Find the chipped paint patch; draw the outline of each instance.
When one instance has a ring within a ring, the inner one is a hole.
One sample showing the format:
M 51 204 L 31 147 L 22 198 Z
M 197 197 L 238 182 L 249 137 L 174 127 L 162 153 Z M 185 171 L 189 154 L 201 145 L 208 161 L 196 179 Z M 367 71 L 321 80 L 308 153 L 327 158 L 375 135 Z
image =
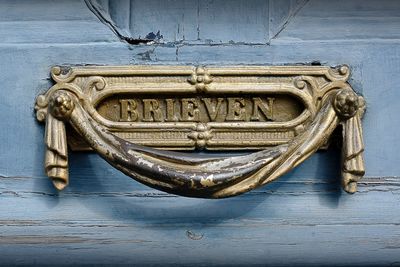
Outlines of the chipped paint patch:
M 128 150 L 128 154 L 129 154 L 136 158 L 137 159 L 137 163 L 142 165 L 149 166 L 147 167 L 152 168 L 154 165 L 154 163 L 148 161 L 137 155 L 136 156 L 136 152 L 133 150 Z M 163 171 L 162 170 L 159 166 L 159 171 Z
M 200 182 L 203 186 L 207 187 L 214 186 L 215 184 L 213 180 L 213 176 L 215 175 L 212 174 L 210 175 L 206 178 L 201 178 Z
M 203 238 L 204 234 L 200 233 L 202 234 L 193 233 L 195 232 L 188 230 L 186 231 L 186 235 L 189 239 L 194 240 L 201 240 Z
M 145 165 L 151 168 L 154 166 L 154 163 L 148 162 L 150 161 L 144 160 L 145 159 L 139 157 L 137 163 L 140 164 Z

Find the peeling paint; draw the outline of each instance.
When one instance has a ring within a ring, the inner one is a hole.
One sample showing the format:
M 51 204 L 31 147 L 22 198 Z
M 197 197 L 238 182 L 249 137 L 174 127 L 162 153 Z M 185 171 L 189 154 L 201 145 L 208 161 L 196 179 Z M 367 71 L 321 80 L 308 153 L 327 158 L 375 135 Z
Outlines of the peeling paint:
M 209 175 L 209 176 L 205 178 L 201 178 L 200 182 L 203 186 L 207 187 L 214 186 L 215 184 L 214 180 L 213 182 L 214 175 L 213 174 Z
M 189 239 L 194 240 L 201 240 L 203 238 L 204 234 L 200 233 L 202 234 L 193 233 L 195 232 L 188 230 L 186 231 L 186 235 Z
M 139 157 L 138 161 L 136 162 L 139 164 L 145 165 L 151 168 L 154 166 L 154 163 L 152 163 L 148 161 L 144 160 L 144 159 Z

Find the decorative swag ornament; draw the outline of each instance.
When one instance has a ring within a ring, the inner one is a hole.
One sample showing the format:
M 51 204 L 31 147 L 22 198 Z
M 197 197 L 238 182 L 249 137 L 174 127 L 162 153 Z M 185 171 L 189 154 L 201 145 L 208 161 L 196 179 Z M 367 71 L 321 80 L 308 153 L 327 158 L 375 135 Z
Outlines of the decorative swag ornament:
M 345 65 L 334 68 L 323 66 L 240 66 L 234 67 L 148 66 L 119 66 L 53 67 L 51 73 L 56 84 L 36 99 L 37 120 L 46 122 L 45 142 L 46 146 L 45 169 L 57 189 L 62 190 L 68 185 L 68 145 L 74 150 L 94 150 L 114 167 L 136 180 L 151 187 L 175 194 L 192 197 L 219 198 L 234 196 L 251 190 L 275 180 L 298 165 L 320 148 L 327 144 L 329 137 L 337 126 L 341 124 L 343 131 L 342 166 L 342 184 L 345 191 L 353 194 L 357 189 L 357 183 L 364 174 L 362 126 L 360 121 L 365 109 L 364 99 L 355 93 L 347 82 L 350 74 L 349 68 Z M 164 150 L 176 150 L 252 150 L 246 155 L 221 157 Z M 73 126 L 66 130 L 66 122 Z

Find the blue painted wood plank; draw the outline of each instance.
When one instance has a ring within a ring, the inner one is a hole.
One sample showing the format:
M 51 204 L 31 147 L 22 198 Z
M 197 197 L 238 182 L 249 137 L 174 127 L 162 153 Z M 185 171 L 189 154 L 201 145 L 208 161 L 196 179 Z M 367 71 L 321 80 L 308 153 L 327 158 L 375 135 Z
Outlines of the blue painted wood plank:
M 349 264 L 366 266 L 398 264 L 399 258 L 399 242 L 400 233 L 398 225 L 371 224 L 347 225 L 273 225 L 264 222 L 252 221 L 221 224 L 217 223 L 189 225 L 158 225 L 148 226 L 129 223 L 117 224 L 91 222 L 59 222 L 55 225 L 45 223 L 32 226 L 28 222 L 6 226 L 9 235 L 1 235 L 0 246 L 3 264 L 54 264 L 62 262 L 64 264 L 145 264 L 172 265 L 176 264 L 218 266 L 222 264 L 251 265 L 291 266 L 301 264 L 323 266 L 339 265 L 348 266 Z
M 262 9 L 253 12 L 258 15 L 253 18 L 245 17 L 236 20 L 247 27 L 225 28 L 234 13 L 229 7 L 229 2 L 211 1 L 201 2 L 204 23 L 220 24 L 220 28 L 209 26 L 200 40 L 196 40 L 198 31 L 193 32 L 193 40 L 178 44 L 152 45 L 129 45 L 118 41 L 111 31 L 89 12 L 83 1 L 58 1 L 42 0 L 32 4 L 28 1 L 0 1 L 0 8 L 0 126 L 0 263 L 4 265 L 84 264 L 90 265 L 135 263 L 139 265 L 198 265 L 249 264 L 290 266 L 297 265 L 397 265 L 400 261 L 400 190 L 400 145 L 396 134 L 400 128 L 398 97 L 400 51 L 399 30 L 397 23 L 399 6 L 398 1 L 347 1 L 309 1 L 288 23 L 270 45 L 231 44 L 217 45 L 229 41 L 231 36 L 248 43 L 260 41 L 259 27 L 265 27 L 266 23 L 260 16 Z M 58 64 L 100 64 L 104 65 L 131 64 L 187 64 L 224 65 L 259 64 L 266 65 L 308 63 L 328 65 L 349 64 L 353 73 L 349 83 L 366 98 L 368 105 L 363 123 L 365 132 L 367 176 L 360 184 L 358 193 L 349 195 L 341 191 L 338 178 L 339 150 L 333 149 L 319 153 L 278 181 L 236 198 L 217 200 L 191 199 L 169 195 L 146 187 L 117 172 L 96 155 L 89 153 L 70 153 L 71 185 L 63 192 L 57 193 L 43 173 L 43 125 L 36 122 L 34 115 L 34 97 L 52 85 L 49 75 L 50 66 Z M 147 18 L 149 25 L 140 24 L 140 16 L 135 18 L 146 33 L 150 24 L 166 27 L 169 38 L 183 39 L 182 32 L 176 32 L 176 14 L 189 14 L 192 7 L 182 5 L 180 11 L 178 1 L 170 7 L 177 12 L 164 19 L 154 15 Z M 291 0 L 271 5 L 277 13 L 272 12 L 275 25 L 268 28 L 278 30 L 285 24 L 286 17 L 300 1 Z M 327 39 L 321 29 L 325 27 L 333 34 Z M 241 30 L 257 25 L 247 36 Z M 145 10 L 147 1 L 134 1 Z M 110 1 L 102 0 L 103 4 L 110 7 Z M 218 35 L 221 27 L 227 31 Z M 207 37 L 214 41 L 207 44 Z
M 0 222 L 5 225 L 14 221 L 47 221 L 55 224 L 60 220 L 108 222 L 120 223 L 124 221 L 141 224 L 183 224 L 236 222 L 250 220 L 258 220 L 265 221 L 272 225 L 306 225 L 310 224 L 326 225 L 391 224 L 397 224 L 400 218 L 399 197 L 399 179 L 384 179 L 368 181 L 368 177 L 360 186 L 360 192 L 355 195 L 348 195 L 342 192 L 336 184 L 319 183 L 315 181 L 279 182 L 239 197 L 219 200 L 192 199 L 173 196 L 143 187 L 131 180 L 129 185 L 124 186 L 125 182 L 117 178 L 112 180 L 104 178 L 95 180 L 90 176 L 76 183 L 63 193 L 56 193 L 46 179 L 30 178 L 2 178 L 2 186 L 0 190 L 0 194 L 2 201 Z M 11 214 L 9 208 L 13 206 Z
M 269 15 L 270 19 L 269 24 L 269 41 L 276 38 L 279 33 L 284 30 L 287 25 L 308 2 L 307 0 L 269 0 Z
M 154 39 L 158 42 L 168 43 L 173 42 L 206 43 L 265 43 L 268 41 L 269 25 L 269 1 L 259 0 L 248 1 L 238 0 L 227 1 L 217 0 L 198 1 L 196 0 L 174 0 L 162 1 L 158 0 L 142 1 L 130 0 L 132 1 L 116 1 L 103 4 L 97 5 L 100 9 L 106 6 L 110 11 L 109 13 L 98 10 L 105 16 L 110 17 L 120 32 L 125 36 L 136 39 Z M 91 1 L 95 5 L 94 0 Z
M 370 0 L 337 1 L 321 0 L 311 0 L 306 3 L 296 15 L 291 18 L 279 35 L 274 38 L 278 39 L 297 40 L 344 40 L 367 39 L 400 39 L 400 7 L 397 0 L 392 0 L 378 1 Z
M 152 0 L 148 1 L 132 0 L 130 2 L 130 24 L 131 36 L 134 38 L 147 38 L 145 37 L 152 34 L 156 35 L 159 32 L 160 37 L 166 42 L 174 42 L 186 40 L 198 40 L 198 1 L 191 0 L 187 1 L 182 1 L 170 0 L 164 1 Z M 119 3 L 115 3 L 112 5 L 119 5 Z
M 199 264 L 214 265 L 228 260 L 240 264 L 265 264 L 290 266 L 294 264 L 337 265 L 356 264 L 360 265 L 393 264 L 399 260 L 400 211 L 398 205 L 400 184 L 398 179 L 372 180 L 361 186 L 360 192 L 354 195 L 342 194 L 331 185 L 318 184 L 314 181 L 299 181 L 295 184 L 278 183 L 239 197 L 221 200 L 190 199 L 147 190 L 134 183 L 128 189 L 119 178 L 84 176 L 64 193 L 56 195 L 44 178 L 2 178 L 0 192 L 0 247 L 2 263 L 33 263 L 39 264 L 62 262 L 68 264 L 78 263 L 109 264 L 132 262 L 139 264 Z M 52 258 L 43 257 L 43 251 L 60 256 Z M 117 184 L 123 185 L 124 190 L 118 189 Z M 116 191 L 106 193 L 109 187 Z M 177 257 L 177 251 L 181 254 L 186 257 Z M 140 187 L 133 192 L 129 190 Z
M 21 21 L 49 21 L 47 22 L 62 20 L 68 20 L 72 21 L 77 20 L 96 21 L 97 19 L 86 7 L 84 1 L 80 0 L 59 1 L 55 0 L 35 0 L 34 4 L 30 1 L 0 0 L 0 22 L 5 21 L 12 21 L 16 22 Z
M 365 138 L 368 145 L 365 155 L 367 166 L 367 176 L 397 176 L 400 170 L 398 149 L 398 144 L 395 133 L 400 127 L 399 122 L 392 117 L 399 112 L 395 99 L 398 95 L 396 74 L 399 70 L 398 61 L 400 57 L 399 46 L 394 43 L 383 43 L 374 45 L 346 43 L 341 45 L 333 44 L 306 43 L 308 44 L 292 44 L 272 46 L 182 46 L 176 51 L 176 47 L 162 46 L 139 46 L 129 49 L 123 44 L 112 45 L 62 46 L 62 49 L 52 46 L 40 48 L 28 47 L 13 48 L 12 46 L 0 48 L 4 65 L 9 67 L 0 73 L 3 88 L 13 92 L 0 99 L 0 119 L 9 127 L 0 133 L 2 141 L 0 145 L 3 152 L 0 156 L 0 173 L 7 176 L 43 175 L 40 163 L 43 157 L 42 142 L 43 126 L 35 122 L 33 108 L 35 96 L 47 89 L 51 84 L 49 77 L 49 70 L 52 65 L 61 64 L 223 64 L 294 64 L 300 62 L 319 61 L 323 64 L 332 65 L 347 63 L 353 68 L 351 83 L 357 91 L 365 95 L 369 107 L 364 120 Z M 312 175 L 312 171 L 304 171 L 302 175 Z M 386 55 L 386 51 L 391 51 L 389 59 Z M 311 170 L 322 168 L 315 165 Z M 13 104 L 16 100 L 20 101 L 18 105 Z M 374 101 L 377 97 L 381 101 Z M 20 161 L 19 165 L 13 164 Z M 380 142 L 375 142 L 379 138 Z
M 99 23 L 99 19 L 89 10 L 83 0 L 63 1 L 55 1 L 43 0 L 37 1 L 33 4 L 29 1 L 8 1 L 4 0 L 0 2 L 0 44 L 3 43 L 15 44 L 20 43 L 74 43 L 97 42 L 115 42 L 119 40 L 106 25 Z
M 209 0 L 205 1 L 199 1 L 199 39 L 207 42 L 216 43 L 266 43 L 269 39 L 269 2 L 264 0 L 255 0 L 251 1 L 233 0 L 228 1 L 218 0 Z

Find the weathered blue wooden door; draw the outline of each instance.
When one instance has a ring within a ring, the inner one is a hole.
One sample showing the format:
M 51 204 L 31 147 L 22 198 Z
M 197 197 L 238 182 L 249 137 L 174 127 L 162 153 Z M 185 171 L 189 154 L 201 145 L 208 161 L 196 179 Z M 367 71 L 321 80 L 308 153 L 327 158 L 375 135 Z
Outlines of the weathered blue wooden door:
M 372 1 L 282 0 L 189 1 L 179 0 L 130 0 L 16 1 L 0 0 L 0 260 L 1 265 L 85 264 L 192 265 L 378 265 L 400 264 L 400 158 L 398 104 L 400 77 L 400 2 L 393 0 Z M 34 98 L 52 85 L 49 73 L 51 66 L 64 64 L 128 65 L 133 64 L 193 65 L 273 65 L 294 64 L 329 65 L 348 64 L 352 69 L 351 86 L 364 96 L 368 104 L 364 120 L 366 174 L 356 194 L 349 195 L 341 191 L 339 175 L 340 152 L 333 143 L 327 151 L 321 151 L 279 181 L 238 197 L 220 200 L 193 199 L 166 194 L 146 187 L 121 174 L 93 153 L 71 153 L 71 183 L 65 191 L 57 193 L 43 171 L 44 148 L 43 143 L 44 128 L 34 119 Z

